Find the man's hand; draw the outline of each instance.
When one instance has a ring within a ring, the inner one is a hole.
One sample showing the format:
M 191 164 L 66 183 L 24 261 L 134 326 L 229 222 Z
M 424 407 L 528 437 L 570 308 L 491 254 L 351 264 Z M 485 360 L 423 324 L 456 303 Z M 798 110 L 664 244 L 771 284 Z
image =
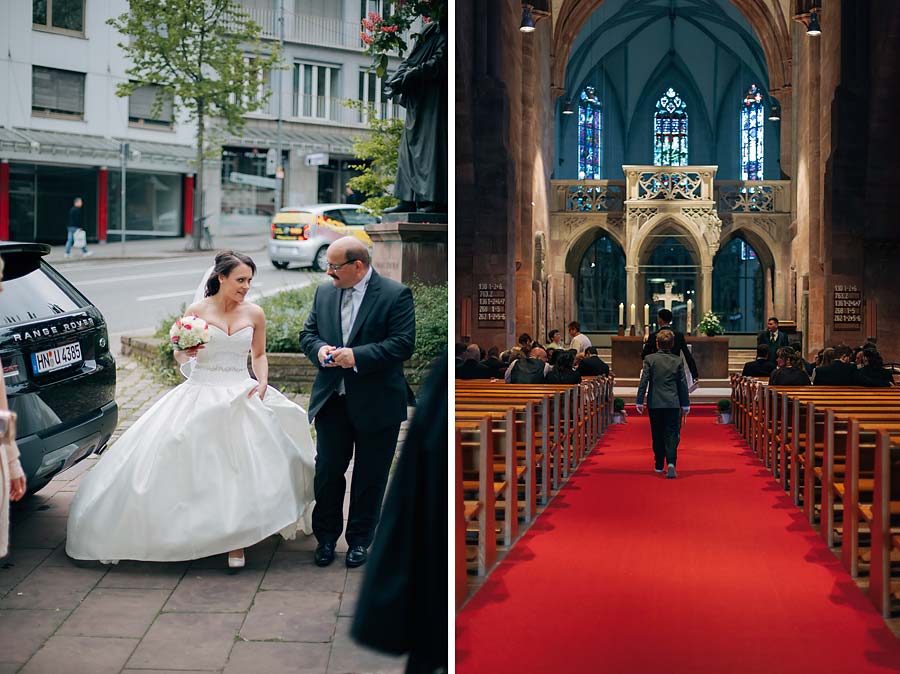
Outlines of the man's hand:
M 337 347 L 329 345 L 323 345 L 319 350 L 318 354 L 318 358 L 319 362 L 322 367 L 334 367 L 337 365 L 333 362 L 326 362 L 327 357 L 331 354 L 337 350 Z
M 638 414 L 643 415 L 644 413 L 644 405 L 640 404 L 636 404 L 635 407 Z
M 683 416 L 687 416 L 690 412 L 690 406 L 686 406 L 681 408 L 682 410 L 682 414 Z
M 351 348 L 342 347 L 335 350 L 333 353 L 334 364 L 345 369 L 350 369 L 355 367 L 355 357 Z

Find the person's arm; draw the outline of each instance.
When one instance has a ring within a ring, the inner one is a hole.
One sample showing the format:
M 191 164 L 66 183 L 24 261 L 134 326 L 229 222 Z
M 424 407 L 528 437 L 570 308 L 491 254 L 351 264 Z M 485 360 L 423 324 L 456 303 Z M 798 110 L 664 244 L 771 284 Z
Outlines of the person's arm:
M 10 500 L 14 502 L 20 500 L 25 494 L 27 487 L 27 483 L 23 469 L 19 458 L 20 454 L 15 439 L 14 429 L 10 434 L 12 435 L 12 441 L 8 444 L 6 452 L 10 479 Z M 0 409 L 4 410 L 8 410 L 8 403 L 6 393 L 4 377 L 0 377 Z
M 360 375 L 379 371 L 409 359 L 413 354 L 415 342 L 415 312 L 412 294 L 409 288 L 404 287 L 389 309 L 388 318 L 388 337 L 380 342 L 375 342 L 352 348 L 356 368 Z
M 651 373 L 651 369 L 650 362 L 645 360 L 643 364 L 642 371 L 636 397 L 636 405 L 641 412 L 649 384 Z
M 682 335 L 680 339 L 680 352 L 684 355 L 684 359 L 687 364 L 693 380 L 696 383 L 699 379 L 697 367 L 690 351 L 687 347 L 686 338 Z
M 268 363 L 266 353 L 266 323 L 264 311 L 259 307 L 254 307 L 254 329 L 251 347 L 251 365 L 253 372 L 257 379 L 257 383 L 248 393 L 249 398 L 257 392 L 261 400 L 265 398 L 268 378 Z
M 646 342 L 644 343 L 641 355 L 642 360 L 646 358 L 649 355 L 655 352 L 655 333 L 651 333 L 648 338 Z
M 325 367 L 324 360 L 330 352 L 334 351 L 337 348 L 328 344 L 321 338 L 318 332 L 318 321 L 317 314 L 319 303 L 319 296 L 322 286 L 319 286 L 316 290 L 312 305 L 303 328 L 299 334 L 299 338 L 301 349 L 310 361 L 319 367 Z

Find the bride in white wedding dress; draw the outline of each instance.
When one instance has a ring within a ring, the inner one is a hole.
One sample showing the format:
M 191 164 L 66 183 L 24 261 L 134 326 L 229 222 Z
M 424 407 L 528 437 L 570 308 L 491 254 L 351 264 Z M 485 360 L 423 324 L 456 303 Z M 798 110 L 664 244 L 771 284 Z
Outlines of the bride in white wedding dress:
M 210 340 L 206 345 L 175 353 L 180 363 L 196 357 L 187 380 L 163 396 L 122 435 L 85 476 L 69 511 L 66 553 L 75 559 L 111 562 L 120 560 L 183 561 L 229 552 L 229 567 L 244 566 L 243 549 L 277 532 L 289 539 L 299 531 L 310 534 L 315 456 L 306 412 L 267 384 L 268 365 L 265 353 L 265 315 L 260 307 L 244 300 L 257 267 L 249 257 L 231 252 L 219 253 L 206 282 L 206 297 L 188 307 L 187 314 L 197 314 L 210 325 Z M 249 351 L 256 380 L 249 376 L 246 364 Z

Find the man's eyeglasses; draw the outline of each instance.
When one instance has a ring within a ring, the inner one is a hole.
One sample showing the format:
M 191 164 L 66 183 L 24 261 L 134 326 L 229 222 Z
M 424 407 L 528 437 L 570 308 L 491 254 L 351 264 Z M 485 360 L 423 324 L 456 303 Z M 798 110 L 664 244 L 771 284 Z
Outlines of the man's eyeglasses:
M 337 271 L 342 267 L 346 265 L 357 261 L 355 260 L 349 260 L 342 263 L 338 264 L 327 263 L 327 268 L 332 271 Z

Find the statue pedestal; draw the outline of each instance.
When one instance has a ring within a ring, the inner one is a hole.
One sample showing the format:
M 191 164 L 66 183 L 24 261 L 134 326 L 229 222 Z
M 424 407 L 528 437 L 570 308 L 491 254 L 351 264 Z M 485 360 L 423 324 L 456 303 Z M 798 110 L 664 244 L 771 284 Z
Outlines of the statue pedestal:
M 374 268 L 382 275 L 402 283 L 406 283 L 415 280 L 428 284 L 447 283 L 447 261 L 449 255 L 447 213 L 392 213 L 386 215 L 383 222 L 365 226 L 366 231 L 373 243 L 372 259 Z
M 686 339 L 697 367 L 700 379 L 728 379 L 728 355 L 729 341 L 727 337 L 703 337 L 687 336 Z M 612 350 L 612 369 L 618 378 L 639 378 L 642 368 L 641 354 L 643 347 L 643 337 L 611 336 Z

